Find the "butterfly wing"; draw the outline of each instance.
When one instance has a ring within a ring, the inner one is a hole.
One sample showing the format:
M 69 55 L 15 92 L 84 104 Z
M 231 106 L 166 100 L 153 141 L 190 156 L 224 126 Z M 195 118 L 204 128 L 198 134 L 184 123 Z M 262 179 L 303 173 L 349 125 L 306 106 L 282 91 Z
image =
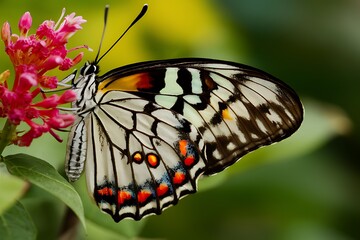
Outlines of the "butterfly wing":
M 116 91 L 110 91 L 102 95 L 99 106 L 86 119 L 87 131 L 89 136 L 88 143 L 86 166 L 86 173 L 88 188 L 101 209 L 111 215 L 115 221 L 119 221 L 123 218 L 130 217 L 138 220 L 150 213 L 160 214 L 163 209 L 170 205 L 175 204 L 183 196 L 196 191 L 196 179 L 204 170 L 205 164 L 199 153 L 199 148 L 202 144 L 200 138 L 196 142 L 192 139 L 197 139 L 197 131 L 189 122 L 179 115 L 160 106 L 129 93 Z
M 86 127 L 87 139 L 86 175 L 89 190 L 101 209 L 110 214 L 116 222 L 126 217 L 137 219 L 152 213 L 159 214 L 168 206 L 176 204 L 181 197 L 196 191 L 196 180 L 202 174 L 211 174 L 221 171 L 238 160 L 243 155 L 259 147 L 279 141 L 289 136 L 298 129 L 302 121 L 303 111 L 301 103 L 295 92 L 283 82 L 257 69 L 235 63 L 208 59 L 177 59 L 139 63 L 115 69 L 98 78 L 97 90 L 94 100 L 98 105 L 80 122 Z
M 109 72 L 102 77 L 103 83 L 99 87 L 109 90 L 122 82 L 131 82 L 133 88 L 123 89 L 181 115 L 197 128 L 204 142 L 204 147 L 200 150 L 207 162 L 204 174 L 213 174 L 221 171 L 238 160 L 241 156 L 262 146 L 277 142 L 289 136 L 298 129 L 303 119 L 303 108 L 298 96 L 288 85 L 263 71 L 241 64 L 231 62 L 207 59 L 198 59 L 179 59 L 139 63 L 119 68 Z

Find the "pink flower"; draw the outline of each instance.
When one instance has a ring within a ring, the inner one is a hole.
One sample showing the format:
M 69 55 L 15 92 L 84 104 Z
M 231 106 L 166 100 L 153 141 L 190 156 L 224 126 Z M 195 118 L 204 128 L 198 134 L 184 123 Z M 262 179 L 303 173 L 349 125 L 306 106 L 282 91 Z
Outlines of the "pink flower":
M 31 16 L 29 12 L 26 12 L 21 18 L 18 25 L 21 35 L 24 36 L 27 34 L 32 24 L 32 20 Z
M 10 90 L 7 83 L 10 73 L 8 70 L 0 74 L 0 117 L 6 117 L 14 125 L 18 125 L 23 121 L 29 126 L 29 130 L 13 139 L 13 143 L 23 146 L 29 146 L 34 138 L 40 137 L 44 133 L 48 132 L 54 136 L 57 140 L 61 141 L 59 136 L 53 131 L 66 128 L 73 124 L 75 119 L 73 115 L 61 113 L 57 107 L 62 104 L 73 102 L 76 98 L 75 93 L 71 90 L 67 90 L 61 96 L 54 94 L 49 97 L 42 93 L 40 87 L 44 89 L 53 89 L 57 87 L 58 77 L 46 75 L 48 71 L 56 68 L 62 71 L 69 69 L 82 60 L 83 55 L 82 51 L 73 58 L 66 57 L 69 52 L 83 48 L 87 46 L 81 46 L 68 50 L 66 44 L 71 36 L 76 32 L 81 29 L 81 24 L 87 22 L 81 16 L 77 16 L 73 13 L 60 19 L 58 23 L 48 20 L 43 22 L 38 28 L 36 34 L 28 35 L 32 24 L 32 17 L 28 11 L 20 19 L 18 26 L 20 35 L 12 34 L 10 27 L 10 23 L 4 22 L 1 32 L 1 38 L 5 44 L 5 51 L 8 55 L 14 67 L 15 74 L 13 87 Z

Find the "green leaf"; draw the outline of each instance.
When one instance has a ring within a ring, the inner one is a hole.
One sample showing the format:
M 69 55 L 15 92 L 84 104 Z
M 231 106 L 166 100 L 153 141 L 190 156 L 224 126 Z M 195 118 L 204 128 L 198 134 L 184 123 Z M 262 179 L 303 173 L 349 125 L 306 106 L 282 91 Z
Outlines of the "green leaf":
M 23 206 L 18 202 L 13 206 L 13 207 L 4 212 L 4 214 L 0 216 L 0 235 L 2 240 L 29 240 L 36 239 L 36 229 L 34 224 L 30 216 Z
M 0 170 L 0 215 L 8 208 L 13 205 L 16 201 L 23 193 L 26 186 L 26 182 L 18 178 L 13 176 L 6 172 Z
M 5 163 L 10 173 L 14 175 L 18 176 L 26 180 L 52 194 L 58 198 L 71 208 L 78 217 L 85 228 L 85 224 L 84 211 L 81 199 L 77 192 L 70 183 L 66 180 L 48 163 L 40 159 L 24 154 L 18 154 L 5 157 Z

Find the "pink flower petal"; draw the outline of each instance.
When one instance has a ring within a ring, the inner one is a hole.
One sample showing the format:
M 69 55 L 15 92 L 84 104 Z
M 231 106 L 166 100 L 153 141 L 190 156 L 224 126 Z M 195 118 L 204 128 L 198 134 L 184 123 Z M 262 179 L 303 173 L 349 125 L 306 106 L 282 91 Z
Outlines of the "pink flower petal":
M 29 12 L 26 12 L 21 18 L 18 25 L 19 29 L 21 33 L 21 35 L 25 36 L 28 32 L 31 27 L 32 23 L 32 18 Z
M 73 102 L 77 99 L 76 93 L 72 90 L 68 90 L 64 92 L 61 96 L 59 102 L 59 104 L 61 104 Z
M 37 103 L 33 104 L 33 106 L 43 108 L 49 109 L 50 108 L 56 108 L 59 103 L 60 97 L 56 95 L 53 95 Z

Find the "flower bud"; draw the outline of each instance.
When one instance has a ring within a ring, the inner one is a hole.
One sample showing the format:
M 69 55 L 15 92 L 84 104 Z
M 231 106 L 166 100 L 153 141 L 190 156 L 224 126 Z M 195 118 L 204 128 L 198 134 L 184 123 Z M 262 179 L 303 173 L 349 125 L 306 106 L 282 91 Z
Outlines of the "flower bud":
M 20 31 L 20 35 L 22 36 L 26 36 L 32 24 L 32 18 L 29 12 L 26 12 L 21 18 L 18 25 Z
M 5 43 L 5 45 L 8 45 L 9 40 L 10 42 L 11 36 L 11 30 L 10 26 L 8 22 L 5 22 L 2 27 L 1 36 L 2 39 Z

